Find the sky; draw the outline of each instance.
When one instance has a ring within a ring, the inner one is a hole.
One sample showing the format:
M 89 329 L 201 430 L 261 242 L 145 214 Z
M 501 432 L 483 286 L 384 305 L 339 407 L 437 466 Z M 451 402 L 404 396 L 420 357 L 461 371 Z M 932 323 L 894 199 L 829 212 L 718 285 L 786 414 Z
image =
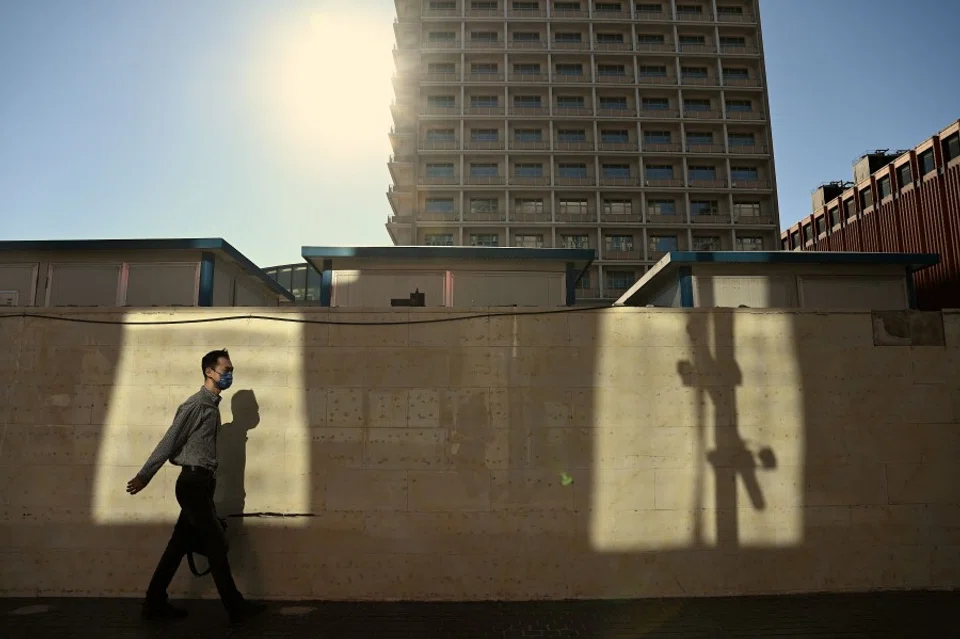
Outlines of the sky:
M 0 239 L 223 237 L 261 266 L 300 261 L 300 245 L 390 245 L 384 224 L 391 210 L 384 194 L 391 179 L 388 172 L 394 0 L 284 0 L 276 2 L 226 0 L 139 2 L 127 0 L 4 0 L 0 12 Z M 810 192 L 821 182 L 852 179 L 852 162 L 866 150 L 911 148 L 960 116 L 960 83 L 949 78 L 960 53 L 954 0 L 760 0 L 782 227 L 810 212 Z

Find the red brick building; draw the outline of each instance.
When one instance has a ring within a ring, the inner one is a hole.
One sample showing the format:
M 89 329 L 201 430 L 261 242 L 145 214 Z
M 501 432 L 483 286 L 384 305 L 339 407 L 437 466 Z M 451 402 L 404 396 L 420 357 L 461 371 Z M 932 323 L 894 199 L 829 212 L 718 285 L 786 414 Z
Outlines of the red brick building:
M 933 253 L 940 254 L 941 264 L 916 274 L 917 300 L 920 309 L 960 308 L 960 119 L 913 149 L 891 153 L 880 151 L 863 156 L 854 166 L 854 182 L 824 184 L 813 193 L 813 214 L 799 221 L 781 234 L 781 247 L 786 250 Z

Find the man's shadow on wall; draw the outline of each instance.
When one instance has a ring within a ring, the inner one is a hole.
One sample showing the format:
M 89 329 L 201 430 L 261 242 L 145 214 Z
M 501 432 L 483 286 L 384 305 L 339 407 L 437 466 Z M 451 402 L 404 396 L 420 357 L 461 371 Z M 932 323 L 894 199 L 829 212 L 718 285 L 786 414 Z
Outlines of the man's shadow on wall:
M 245 389 L 236 391 L 230 399 L 232 421 L 221 425 L 217 440 L 218 468 L 214 500 L 218 516 L 227 521 L 226 535 L 230 545 L 228 557 L 235 577 L 242 578 L 241 590 L 255 596 L 262 589 L 262 580 L 255 550 L 250 542 L 250 537 L 244 529 L 246 520 L 243 516 L 246 502 L 245 477 L 247 454 L 248 432 L 257 427 L 260 421 L 259 405 L 254 390 Z M 212 580 L 208 583 L 195 578 L 191 590 L 191 598 L 199 597 L 200 593 L 213 587 Z M 198 568 L 202 573 L 206 568 L 205 559 L 198 559 Z

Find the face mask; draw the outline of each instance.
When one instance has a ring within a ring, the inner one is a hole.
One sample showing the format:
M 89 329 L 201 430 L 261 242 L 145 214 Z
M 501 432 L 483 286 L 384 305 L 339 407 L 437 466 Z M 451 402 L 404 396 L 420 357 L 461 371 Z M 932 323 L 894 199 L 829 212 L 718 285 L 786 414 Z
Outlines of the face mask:
M 231 387 L 233 381 L 232 372 L 228 372 L 220 375 L 219 379 L 215 382 L 218 388 L 222 390 L 225 390 Z

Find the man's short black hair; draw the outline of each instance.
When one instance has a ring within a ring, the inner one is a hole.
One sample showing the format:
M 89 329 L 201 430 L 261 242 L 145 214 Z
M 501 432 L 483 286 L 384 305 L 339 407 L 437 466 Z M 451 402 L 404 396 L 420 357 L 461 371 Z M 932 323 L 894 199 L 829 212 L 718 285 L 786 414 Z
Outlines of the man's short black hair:
M 203 356 L 201 363 L 202 371 L 204 374 L 208 368 L 215 369 L 220 358 L 225 358 L 229 359 L 229 352 L 225 349 L 211 351 Z

